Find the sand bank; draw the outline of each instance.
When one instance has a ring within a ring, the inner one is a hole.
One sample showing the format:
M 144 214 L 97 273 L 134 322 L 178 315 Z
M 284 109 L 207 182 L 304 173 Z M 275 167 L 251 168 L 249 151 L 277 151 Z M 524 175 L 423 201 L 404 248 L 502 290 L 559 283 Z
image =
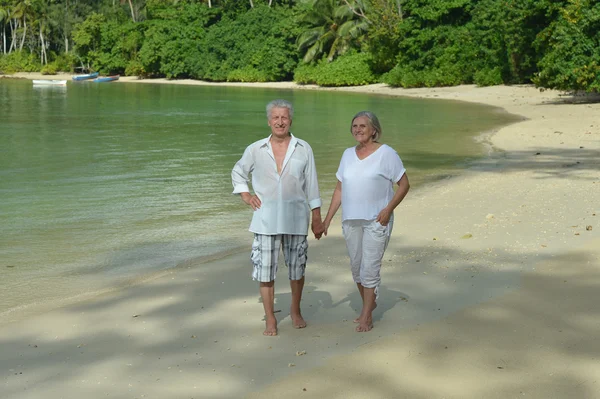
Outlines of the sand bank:
M 312 242 L 302 311 L 309 325 L 305 330 L 293 330 L 289 317 L 289 288 L 282 273 L 275 292 L 281 333 L 275 338 L 262 337 L 262 311 L 256 285 L 247 276 L 247 254 L 235 255 L 198 267 L 190 267 L 123 291 L 0 327 L 1 398 L 189 398 L 292 397 L 337 398 L 600 398 L 600 311 L 597 306 L 600 272 L 600 103 L 572 103 L 555 91 L 540 91 L 528 86 L 478 88 L 471 86 L 436 89 L 394 89 L 381 85 L 336 90 L 478 102 L 504 108 L 527 119 L 502 129 L 490 138 L 493 152 L 460 176 L 411 192 L 397 211 L 393 237 L 386 255 L 381 300 L 374 316 L 375 327 L 370 333 L 354 334 L 352 321 L 360 304 L 352 283 L 338 220 L 327 238 Z M 292 83 L 248 85 L 254 87 L 298 88 Z M 193 81 L 164 81 L 171 84 L 207 84 Z

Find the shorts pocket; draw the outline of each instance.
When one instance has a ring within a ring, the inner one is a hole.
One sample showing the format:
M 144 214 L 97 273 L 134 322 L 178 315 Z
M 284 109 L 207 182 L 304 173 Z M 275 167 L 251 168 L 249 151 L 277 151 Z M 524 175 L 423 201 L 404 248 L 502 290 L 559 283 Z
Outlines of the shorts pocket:
M 306 239 L 299 244 L 298 249 L 298 265 L 303 266 L 301 265 L 306 265 L 307 261 L 308 243 Z
M 252 245 L 251 256 L 250 256 L 252 264 L 256 267 L 260 267 L 262 262 L 262 250 L 261 241 L 256 237 L 255 237 Z
M 388 226 L 384 226 L 379 223 L 380 222 L 374 221 L 371 226 L 371 230 L 373 234 L 374 237 L 381 238 L 387 238 L 388 236 L 389 224 Z

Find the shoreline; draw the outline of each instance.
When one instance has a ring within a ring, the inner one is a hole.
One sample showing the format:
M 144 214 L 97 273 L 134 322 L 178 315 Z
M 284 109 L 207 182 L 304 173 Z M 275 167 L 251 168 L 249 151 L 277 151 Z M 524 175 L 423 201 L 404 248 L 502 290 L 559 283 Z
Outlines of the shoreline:
M 86 301 L 92 300 L 97 297 L 111 294 L 138 284 L 142 284 L 164 276 L 169 273 L 176 273 L 187 268 L 193 267 L 236 254 L 245 253 L 247 247 L 240 247 L 195 259 L 190 259 L 183 261 L 172 267 L 144 272 L 138 275 L 127 278 L 115 284 L 109 284 L 93 290 L 61 298 L 24 304 L 0 311 L 0 328 L 5 325 L 17 322 L 26 318 L 42 314 L 56 309 Z M 250 88 L 298 90 L 355 91 L 362 95 L 361 87 L 349 88 L 336 88 L 320 87 L 316 85 L 299 85 L 292 82 L 246 83 L 233 82 L 229 83 L 200 81 L 189 79 L 178 80 L 158 79 L 139 79 L 135 77 L 122 77 L 114 83 L 171 84 L 180 85 L 245 87 Z M 483 131 L 472 137 L 473 141 L 481 144 L 484 149 L 481 153 L 463 161 L 454 168 L 450 169 L 439 175 L 431 175 L 423 182 L 423 186 L 412 186 L 412 193 L 426 187 L 430 184 L 435 184 L 458 176 L 471 166 L 473 159 L 489 156 L 494 150 L 490 138 L 501 128 L 496 128 L 489 130 Z M 11 75 L 0 75 L 0 79 L 30 80 L 39 79 L 45 80 L 52 79 L 65 79 L 72 84 L 87 84 L 83 82 L 73 82 L 70 78 L 74 75 L 66 72 L 54 75 L 45 75 L 34 73 L 18 73 Z M 375 85 L 368 86 L 367 91 L 379 90 Z M 508 113 L 503 108 L 495 107 L 498 113 Z M 329 198 L 324 197 L 324 206 L 328 206 Z M 395 97 L 397 95 L 388 93 L 383 95 Z
M 132 287 L 5 326 L 0 326 L 0 342 L 7 350 L 0 363 L 5 379 L 0 391 L 5 398 L 61 397 L 68 391 L 79 397 L 121 397 L 125 391 L 133 397 L 274 397 L 388 398 L 392 397 L 503 398 L 525 395 L 536 398 L 596 397 L 600 368 L 595 361 L 600 353 L 594 337 L 600 334 L 599 312 L 595 304 L 600 278 L 600 115 L 599 103 L 567 104 L 556 91 L 540 91 L 528 86 L 478 88 L 471 86 L 423 89 L 392 89 L 382 85 L 333 90 L 455 100 L 492 105 L 527 119 L 504 127 L 488 136 L 495 151 L 474 163 L 458 176 L 432 183 L 411 193 L 396 211 L 395 231 L 385 256 L 381 302 L 374 316 L 375 327 L 370 333 L 354 334 L 351 321 L 360 299 L 351 281 L 338 215 L 328 237 L 310 241 L 310 261 L 302 309 L 309 326 L 304 330 L 292 330 L 287 312 L 290 291 L 281 274 L 276 294 L 280 333 L 277 338 L 262 337 L 262 312 L 255 284 L 240 270 L 247 254 L 236 254 L 210 262 L 213 267 L 207 270 L 191 267 Z

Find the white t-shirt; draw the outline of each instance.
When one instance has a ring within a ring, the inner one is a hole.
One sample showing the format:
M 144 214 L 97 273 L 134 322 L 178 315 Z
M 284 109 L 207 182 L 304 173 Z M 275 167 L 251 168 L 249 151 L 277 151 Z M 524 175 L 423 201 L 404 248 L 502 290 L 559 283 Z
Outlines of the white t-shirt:
M 393 197 L 394 193 L 393 185 L 400 180 L 406 171 L 400 158 L 394 149 L 384 144 L 379 147 L 374 153 L 362 160 L 358 158 L 355 146 L 344 150 L 336 176 L 342 184 L 342 221 L 359 219 L 368 220 L 376 219 L 380 211 L 387 206 Z

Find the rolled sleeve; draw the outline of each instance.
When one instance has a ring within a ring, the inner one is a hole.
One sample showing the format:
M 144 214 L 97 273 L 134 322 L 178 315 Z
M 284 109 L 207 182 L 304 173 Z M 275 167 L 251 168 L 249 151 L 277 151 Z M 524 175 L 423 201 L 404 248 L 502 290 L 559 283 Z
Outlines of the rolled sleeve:
M 316 208 L 320 208 L 322 206 L 322 202 L 320 198 L 316 199 L 315 199 L 308 202 L 310 209 L 312 210 Z

